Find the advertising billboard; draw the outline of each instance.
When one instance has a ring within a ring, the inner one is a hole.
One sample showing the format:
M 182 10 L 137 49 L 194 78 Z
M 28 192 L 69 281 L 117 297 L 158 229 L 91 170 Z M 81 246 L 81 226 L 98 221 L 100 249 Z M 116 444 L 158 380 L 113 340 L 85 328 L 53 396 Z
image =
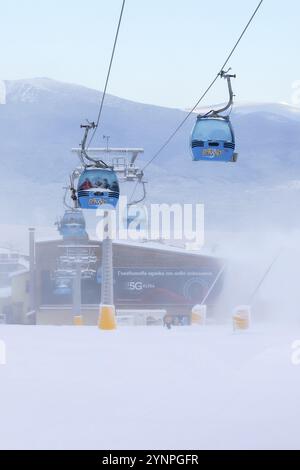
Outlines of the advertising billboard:
M 192 305 L 201 303 L 218 274 L 210 268 L 193 269 L 177 268 L 153 268 L 141 269 L 115 268 L 114 272 L 115 288 L 115 296 L 116 302 L 125 305 L 127 304 L 140 306 L 145 305 L 157 306 L 180 305 Z

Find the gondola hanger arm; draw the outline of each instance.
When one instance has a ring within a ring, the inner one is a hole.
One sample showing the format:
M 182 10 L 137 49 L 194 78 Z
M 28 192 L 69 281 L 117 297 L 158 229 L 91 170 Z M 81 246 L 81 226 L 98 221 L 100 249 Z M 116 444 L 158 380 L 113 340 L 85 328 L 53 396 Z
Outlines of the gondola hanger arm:
M 102 168 L 108 168 L 108 165 L 103 161 L 94 159 L 87 154 L 88 150 L 86 147 L 87 142 L 90 130 L 94 130 L 97 128 L 97 124 L 94 123 L 96 122 L 89 122 L 87 119 L 87 124 L 83 124 L 79 127 L 84 130 L 84 136 L 80 146 L 81 150 L 80 155 L 81 162 L 86 169 L 88 166 L 85 160 L 87 160 L 91 162 L 93 167 Z
M 236 74 L 231 74 L 227 73 L 232 69 L 230 68 L 226 71 L 222 70 L 219 75 L 222 78 L 226 79 L 227 81 L 229 96 L 229 100 L 226 106 L 217 110 L 212 110 L 212 111 L 208 113 L 208 115 L 217 116 L 231 108 L 233 104 L 234 100 L 234 95 L 232 86 L 231 79 L 236 78 Z
M 141 198 L 133 201 L 130 201 L 127 206 L 128 208 L 138 204 L 141 204 L 145 200 L 147 196 L 146 187 L 146 181 L 140 180 L 142 181 L 138 182 L 142 184 L 143 192 L 143 194 Z

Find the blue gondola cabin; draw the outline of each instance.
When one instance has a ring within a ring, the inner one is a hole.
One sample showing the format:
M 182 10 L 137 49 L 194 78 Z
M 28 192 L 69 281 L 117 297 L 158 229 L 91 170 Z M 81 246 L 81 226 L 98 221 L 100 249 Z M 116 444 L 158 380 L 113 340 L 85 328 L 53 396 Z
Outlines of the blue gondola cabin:
M 118 180 L 115 172 L 111 169 L 91 168 L 86 168 L 81 175 L 78 184 L 78 196 L 79 206 L 83 209 L 97 209 L 102 207 L 114 209 L 118 203 L 120 192 Z
M 229 119 L 229 117 L 215 116 L 198 116 L 191 138 L 191 149 L 194 162 L 195 161 L 231 162 L 236 162 L 237 158 L 237 154 L 235 152 L 235 138 L 233 129 Z

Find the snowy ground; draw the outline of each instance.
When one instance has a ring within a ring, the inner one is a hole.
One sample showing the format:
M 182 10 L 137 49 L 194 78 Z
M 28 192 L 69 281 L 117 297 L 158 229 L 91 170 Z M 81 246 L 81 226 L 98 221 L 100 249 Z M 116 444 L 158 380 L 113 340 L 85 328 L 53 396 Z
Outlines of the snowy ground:
M 171 332 L 160 328 L 122 328 L 112 333 L 99 331 L 95 328 L 11 327 L 0 325 L 0 340 L 5 340 L 7 352 L 7 365 L 0 367 L 0 449 L 7 449 L 176 449 L 221 449 L 300 448 L 299 424 L 300 420 L 299 394 L 300 390 L 300 367 L 291 364 L 292 343 L 300 337 L 300 327 L 287 329 L 281 327 L 257 326 L 247 334 L 232 334 L 230 326 L 219 326 L 174 328 Z

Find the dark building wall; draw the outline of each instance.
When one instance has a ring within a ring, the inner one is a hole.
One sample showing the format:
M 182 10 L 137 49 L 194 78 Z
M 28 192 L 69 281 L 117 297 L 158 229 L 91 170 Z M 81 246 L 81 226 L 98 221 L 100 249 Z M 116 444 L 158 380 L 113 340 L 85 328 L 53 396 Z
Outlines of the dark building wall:
M 222 261 L 216 258 L 165 250 L 133 245 L 124 245 L 116 243 L 114 249 L 115 302 L 118 309 L 166 308 L 168 312 L 177 314 L 190 312 L 191 307 L 202 300 L 215 279 L 222 265 Z M 37 296 L 38 306 L 53 305 L 70 305 L 72 297 L 71 291 L 65 295 L 53 296 L 53 284 L 51 280 L 51 275 L 57 267 L 57 260 L 63 253 L 64 241 L 37 242 L 36 249 L 37 287 Z M 100 303 L 101 285 L 101 280 L 98 275 L 93 281 L 82 281 L 82 297 L 84 305 L 96 305 Z M 102 253 L 100 242 L 89 241 L 83 245 L 98 246 L 94 250 L 98 260 L 97 272 L 100 272 Z M 221 278 L 208 300 L 208 304 L 213 305 L 222 287 L 222 280 Z

